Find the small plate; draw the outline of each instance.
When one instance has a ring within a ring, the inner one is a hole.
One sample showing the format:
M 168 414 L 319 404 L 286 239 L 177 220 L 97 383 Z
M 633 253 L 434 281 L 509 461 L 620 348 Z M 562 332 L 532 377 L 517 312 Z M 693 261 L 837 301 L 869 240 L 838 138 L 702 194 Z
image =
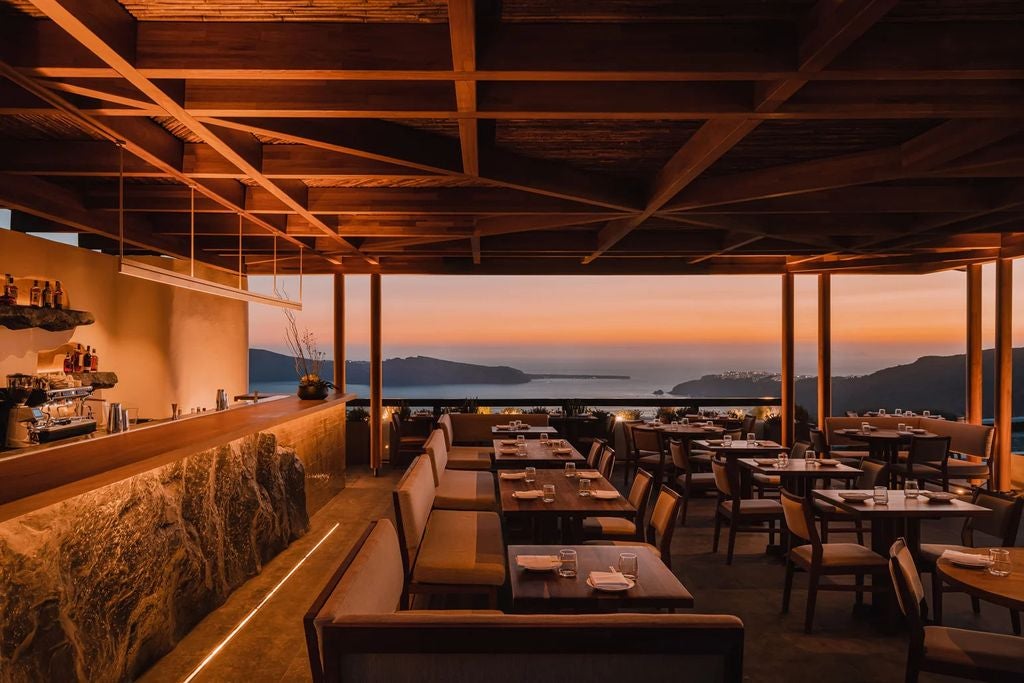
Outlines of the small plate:
M 504 446 L 515 446 L 517 443 L 517 441 L 513 439 L 502 439 L 501 441 L 500 439 L 500 444 Z
M 927 430 L 918 428 L 912 428 L 908 430 L 908 431 L 914 434 L 923 434 L 927 433 Z
M 603 592 L 624 592 L 629 590 L 636 586 L 636 582 L 627 578 L 628 586 L 618 587 L 598 587 L 593 584 L 589 576 L 587 577 L 586 584 L 592 589 Z
M 987 560 L 983 563 L 972 563 L 949 559 L 948 561 L 957 567 L 969 569 L 985 569 L 991 566 L 993 561 Z
M 931 502 L 950 502 L 956 498 L 956 495 L 948 492 L 930 491 L 925 491 L 920 494 Z
M 839 492 L 839 497 L 848 502 L 862 502 L 872 498 L 872 493 L 852 491 L 847 492 Z
M 540 560 L 540 557 L 537 557 L 537 562 L 525 565 L 521 564 L 520 565 L 517 559 L 517 567 L 526 571 L 537 572 L 548 572 L 556 570 L 560 567 L 561 563 L 557 556 L 550 556 L 547 563 Z

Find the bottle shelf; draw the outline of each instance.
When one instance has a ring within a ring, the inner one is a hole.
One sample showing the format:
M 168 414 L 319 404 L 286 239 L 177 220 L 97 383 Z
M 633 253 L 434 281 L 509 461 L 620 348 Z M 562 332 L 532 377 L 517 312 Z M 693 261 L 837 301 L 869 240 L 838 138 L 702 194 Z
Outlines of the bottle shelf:
M 81 382 L 83 386 L 91 386 L 95 389 L 101 389 L 112 388 L 117 384 L 118 380 L 116 373 L 100 371 L 101 372 L 94 372 L 70 373 L 70 376 Z
M 0 326 L 15 330 L 38 328 L 49 331 L 64 331 L 73 329 L 79 326 L 89 325 L 95 322 L 94 314 L 84 311 L 61 309 L 39 308 L 22 305 L 6 305 L 0 304 Z

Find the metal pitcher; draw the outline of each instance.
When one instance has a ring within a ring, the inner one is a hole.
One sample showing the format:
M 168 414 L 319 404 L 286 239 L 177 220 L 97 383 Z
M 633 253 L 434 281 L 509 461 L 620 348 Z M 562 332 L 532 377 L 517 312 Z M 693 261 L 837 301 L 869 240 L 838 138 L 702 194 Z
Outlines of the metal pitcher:
M 228 406 L 228 401 L 227 394 L 225 389 L 218 389 L 216 399 L 216 410 L 220 411 L 227 410 Z
M 109 407 L 107 421 L 107 429 L 108 433 L 118 433 L 127 431 L 129 430 L 127 409 L 120 402 L 112 402 Z

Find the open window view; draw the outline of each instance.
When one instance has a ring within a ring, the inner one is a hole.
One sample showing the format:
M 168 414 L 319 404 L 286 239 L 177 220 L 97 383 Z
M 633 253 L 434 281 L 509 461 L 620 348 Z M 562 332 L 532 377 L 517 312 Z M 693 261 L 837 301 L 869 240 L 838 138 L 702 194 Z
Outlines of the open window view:
M 0 683 L 378 683 L 694 681 L 699 683 L 1024 681 L 1024 3 L 999 0 L 401 0 L 0 0 Z

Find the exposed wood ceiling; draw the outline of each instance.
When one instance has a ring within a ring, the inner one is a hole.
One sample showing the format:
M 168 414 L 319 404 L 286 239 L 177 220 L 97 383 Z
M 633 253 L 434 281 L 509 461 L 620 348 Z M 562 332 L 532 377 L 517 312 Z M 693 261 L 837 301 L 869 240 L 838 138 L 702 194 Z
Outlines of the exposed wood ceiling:
M 13 228 L 28 231 L 78 230 L 89 247 L 116 252 L 119 172 L 124 175 L 128 252 L 188 255 L 193 204 L 197 257 L 222 268 L 237 267 L 240 241 L 247 272 L 294 272 L 301 248 L 303 272 L 598 274 L 637 273 L 932 272 L 1024 252 L 1024 2 L 999 0 L 383 0 L 0 0 L 0 205 L 14 209 Z

